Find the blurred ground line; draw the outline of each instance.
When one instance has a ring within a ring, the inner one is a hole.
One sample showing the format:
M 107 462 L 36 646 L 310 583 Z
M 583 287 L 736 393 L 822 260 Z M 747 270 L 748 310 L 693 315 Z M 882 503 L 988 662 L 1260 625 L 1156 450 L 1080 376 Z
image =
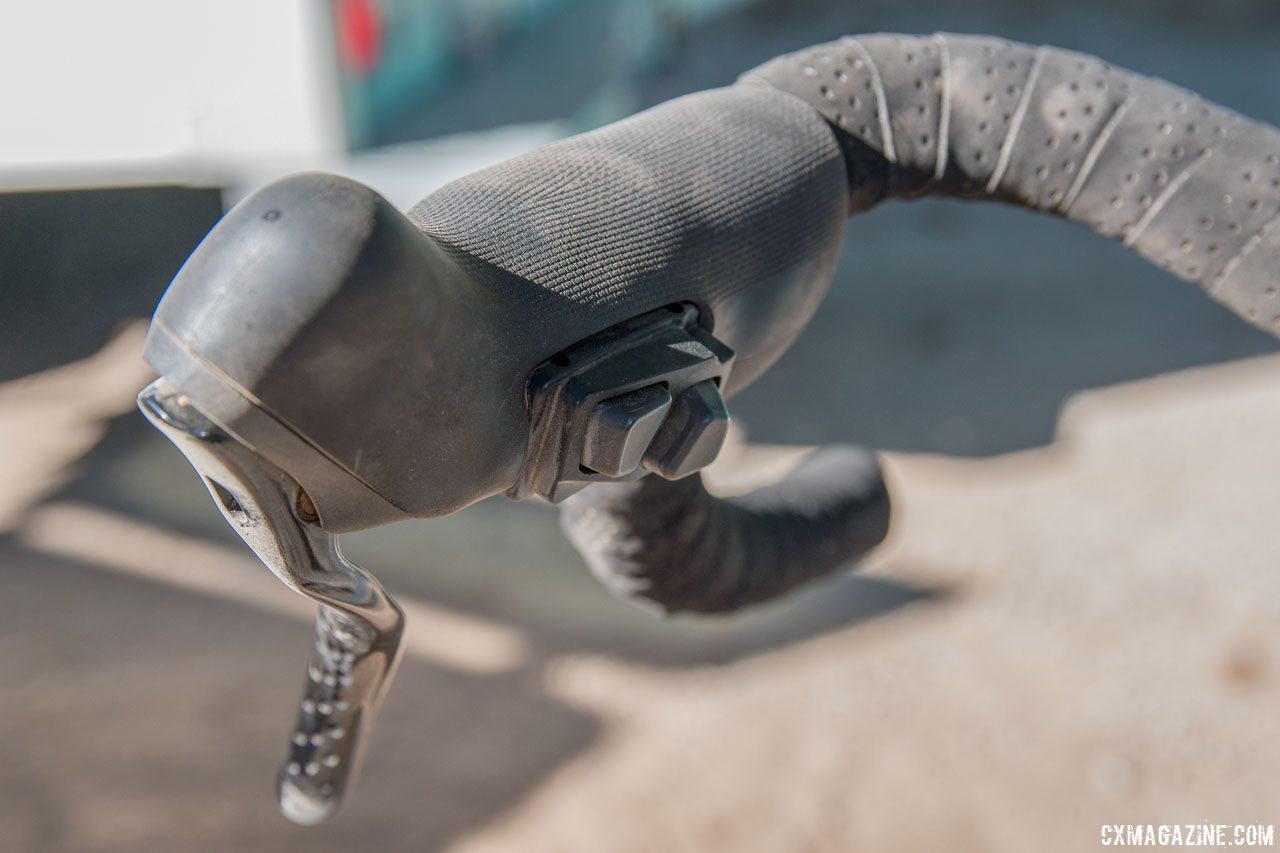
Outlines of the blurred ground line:
M 33 509 L 15 532 L 15 540 L 32 551 L 73 560 L 91 566 L 311 622 L 317 610 L 312 603 L 280 586 L 265 568 L 249 557 L 222 546 L 171 532 L 118 514 L 77 503 L 53 503 Z M 405 654 L 467 674 L 494 675 L 519 669 L 528 658 L 528 646 L 522 633 L 515 629 L 395 594 L 406 615 Z

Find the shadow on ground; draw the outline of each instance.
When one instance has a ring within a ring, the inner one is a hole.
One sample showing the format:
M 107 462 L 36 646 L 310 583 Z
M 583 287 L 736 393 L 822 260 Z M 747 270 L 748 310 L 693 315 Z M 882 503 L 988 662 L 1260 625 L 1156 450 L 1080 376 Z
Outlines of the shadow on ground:
M 29 850 L 97 849 L 263 850 L 305 846 L 310 850 L 437 849 L 448 839 L 483 824 L 518 800 L 534 783 L 597 738 L 599 721 L 544 694 L 539 666 L 484 677 L 454 672 L 411 657 L 405 661 L 370 752 L 355 806 L 345 818 L 320 833 L 288 825 L 275 810 L 272 779 L 284 752 L 291 708 L 299 695 L 311 632 L 303 624 L 221 601 L 113 575 L 0 542 L 0 557 L 11 601 L 42 601 L 41 607 L 17 608 L 5 621 L 2 671 L 6 683 L 23 685 L 21 701 L 6 702 L 0 721 L 6 756 L 0 767 L 5 848 Z

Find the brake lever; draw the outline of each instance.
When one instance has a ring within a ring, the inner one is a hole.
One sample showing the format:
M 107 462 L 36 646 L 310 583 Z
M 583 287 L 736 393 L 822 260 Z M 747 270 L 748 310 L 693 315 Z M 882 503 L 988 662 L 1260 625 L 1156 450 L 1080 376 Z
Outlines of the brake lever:
M 330 816 L 339 806 L 358 769 L 366 736 L 397 667 L 402 651 L 403 611 L 371 575 L 342 556 L 336 537 L 321 528 L 311 500 L 292 478 L 211 422 L 185 396 L 162 378 L 150 384 L 138 396 L 139 407 L 149 420 L 181 450 L 199 474 L 224 517 L 261 560 L 285 585 L 319 604 L 315 627 L 315 645 L 287 754 L 278 776 L 278 801 L 283 814 L 295 822 L 314 825 Z

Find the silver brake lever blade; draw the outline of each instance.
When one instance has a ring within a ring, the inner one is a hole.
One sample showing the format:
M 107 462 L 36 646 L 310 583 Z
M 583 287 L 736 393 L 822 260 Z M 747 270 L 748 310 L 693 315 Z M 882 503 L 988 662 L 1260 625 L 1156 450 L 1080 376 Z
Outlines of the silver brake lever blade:
M 269 569 L 287 586 L 319 603 L 314 652 L 287 757 L 279 774 L 278 793 L 281 810 L 290 819 L 301 824 L 315 824 L 334 814 L 355 774 L 365 737 L 398 664 L 404 623 L 403 612 L 369 573 L 345 560 L 338 548 L 336 537 L 321 528 L 309 497 L 294 480 L 209 420 L 162 377 L 139 393 L 138 403 L 146 417 L 184 453 L 200 475 L 225 518 Z

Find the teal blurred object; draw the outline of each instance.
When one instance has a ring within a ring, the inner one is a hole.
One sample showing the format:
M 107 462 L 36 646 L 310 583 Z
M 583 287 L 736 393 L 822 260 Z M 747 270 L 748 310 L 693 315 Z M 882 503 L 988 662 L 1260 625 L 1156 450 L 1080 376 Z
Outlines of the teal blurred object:
M 578 123 L 605 123 L 635 110 L 631 82 L 659 62 L 680 33 L 755 2 L 751 0 L 429 0 L 330 0 L 332 34 L 337 63 L 348 149 L 360 150 L 413 136 L 403 128 L 416 126 L 414 119 L 447 92 L 448 85 L 485 68 L 500 53 L 545 41 L 563 44 L 566 34 L 586 63 L 578 68 L 589 79 L 590 89 Z M 602 40 L 591 25 L 602 15 L 609 19 Z
M 504 41 L 535 30 L 573 0 L 434 0 L 428 3 L 411 0 L 331 0 L 333 34 L 337 55 L 349 149 L 361 149 L 378 143 L 385 127 L 394 123 L 405 111 L 419 107 L 424 100 L 470 66 L 481 62 Z

